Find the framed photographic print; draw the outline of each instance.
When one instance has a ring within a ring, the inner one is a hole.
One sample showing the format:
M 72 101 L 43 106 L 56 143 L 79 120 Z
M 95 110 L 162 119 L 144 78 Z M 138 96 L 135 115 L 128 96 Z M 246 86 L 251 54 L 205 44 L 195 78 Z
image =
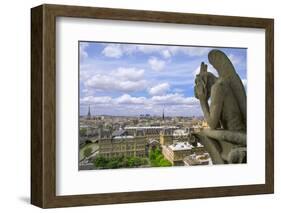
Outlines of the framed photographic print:
M 42 5 L 31 9 L 31 114 L 31 204 L 44 208 L 169 200 L 274 193 L 274 45 L 274 24 L 273 19 L 162 12 L 57 5 Z

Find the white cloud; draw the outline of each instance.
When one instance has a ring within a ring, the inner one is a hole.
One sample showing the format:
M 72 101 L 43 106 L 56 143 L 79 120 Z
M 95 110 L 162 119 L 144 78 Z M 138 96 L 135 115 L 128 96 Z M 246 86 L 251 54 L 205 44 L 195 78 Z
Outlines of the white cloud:
M 210 72 L 216 76 L 218 77 L 218 73 L 212 65 L 208 64 L 208 72 Z
M 87 43 L 80 43 L 79 50 L 80 48 L 80 59 L 82 60 L 88 58 L 88 54 L 86 50 L 86 48 L 90 45 Z
M 88 88 L 82 90 L 83 93 L 88 93 L 90 91 L 87 89 Z
M 165 46 L 155 45 L 136 45 L 136 49 L 135 50 L 146 54 L 157 53 L 158 53 L 165 48 L 163 47 Z
M 134 53 L 140 52 L 144 54 L 158 54 L 164 58 L 166 59 L 170 58 L 175 55 L 181 53 L 190 56 L 202 56 L 207 54 L 210 50 L 210 48 L 202 47 L 197 47 L 179 46 L 175 46 L 153 45 L 146 45 L 124 44 L 107 44 L 103 50 L 102 52 L 105 56 L 113 58 L 119 58 L 126 54 L 126 55 L 130 55 Z
M 110 104 L 112 102 L 112 98 L 108 96 L 95 97 L 93 96 L 87 96 L 80 99 L 80 101 L 81 104 L 95 104 L 93 105 L 102 104 Z
M 155 57 L 151 57 L 148 61 L 149 65 L 150 65 L 152 70 L 159 71 L 163 70 L 166 64 L 167 63 L 163 60 L 159 59 Z
M 170 88 L 170 85 L 167 83 L 163 83 L 159 84 L 153 87 L 148 90 L 149 94 L 153 96 L 158 95 L 162 95 L 166 93 Z
M 144 90 L 146 86 L 146 82 L 145 80 L 133 81 L 126 80 L 124 81 L 116 79 L 114 76 L 97 74 L 93 76 L 85 82 L 85 86 L 100 90 L 107 91 L 115 91 L 128 92 L 139 91 Z
M 242 79 L 242 84 L 243 82 L 244 87 L 247 87 L 247 79 Z
M 234 65 L 238 65 L 241 61 L 242 60 L 238 57 L 232 54 L 228 55 L 228 57 L 232 63 Z
M 111 91 L 132 92 L 145 90 L 147 86 L 147 81 L 143 79 L 144 71 L 145 70 L 133 68 L 124 68 L 120 67 L 110 72 L 107 72 L 109 74 L 96 74 L 86 79 L 84 79 L 84 85 L 86 88 L 90 88 L 105 91 Z
M 145 105 L 145 107 L 150 109 L 158 105 L 171 105 L 169 106 L 174 105 L 174 106 L 181 105 L 191 106 L 195 105 L 199 103 L 197 99 L 193 97 L 185 97 L 184 95 L 176 93 L 171 93 L 173 94 L 169 94 L 160 96 L 154 96 L 148 99 L 148 98 L 142 96 L 138 97 L 135 97 L 128 94 L 124 94 L 118 97 L 114 98 L 113 98 L 109 96 L 96 96 L 98 97 L 91 96 L 87 96 L 80 99 L 80 103 L 83 104 L 89 104 L 98 105 L 102 104 L 103 105 L 107 104 L 108 106 L 113 107 L 117 105 Z
M 147 54 L 148 54 L 160 51 L 162 47 L 155 45 L 144 45 L 126 44 L 107 44 L 103 50 L 102 52 L 105 56 L 113 58 L 119 58 L 123 56 L 124 54 L 129 55 L 137 52 L 141 52 Z
M 133 97 L 127 94 L 125 94 L 115 99 L 115 102 L 118 104 L 145 104 L 146 100 L 146 98 L 144 97 Z
M 182 53 L 191 56 L 201 56 L 207 54 L 210 50 L 210 48 L 202 47 L 197 47 L 179 46 L 168 46 L 150 45 L 137 45 L 135 51 L 139 51 L 145 53 L 150 53 L 148 54 L 155 53 L 159 53 L 165 58 L 169 58 L 173 55 L 175 55 L 179 53 Z
M 194 77 L 196 77 L 197 73 L 198 75 L 200 71 L 200 65 L 192 72 Z
M 195 47 L 179 46 L 169 46 L 168 49 L 172 55 L 175 55 L 181 53 L 190 56 L 202 56 L 208 54 L 208 53 L 210 50 L 210 48 L 202 47 Z
M 184 48 L 183 49 L 184 53 L 190 56 L 200 56 L 207 55 L 210 50 L 210 48 L 198 47 L 186 47 Z
M 218 77 L 218 73 L 217 72 L 212 65 L 208 64 L 207 63 L 208 66 L 207 71 L 213 74 L 217 77 Z M 198 73 L 199 75 L 201 65 L 200 65 L 193 71 L 193 75 L 195 78 Z
M 167 59 L 171 57 L 172 55 L 170 51 L 166 49 L 164 51 L 163 49 L 161 53 L 163 57 Z
M 192 105 L 197 104 L 199 103 L 197 99 L 193 97 L 186 97 L 182 94 L 174 93 L 170 94 L 169 94 L 161 96 L 153 96 L 151 99 L 151 100 L 154 104 L 171 105 Z
M 102 52 L 105 56 L 113 58 L 120 58 L 123 54 L 123 52 L 120 45 L 118 44 L 110 44 L 108 45 L 104 48 Z
M 113 75 L 119 78 L 124 80 L 128 80 L 135 81 L 140 79 L 143 78 L 144 72 L 144 70 L 142 69 L 138 70 L 135 68 L 125 68 L 121 67 L 119 68 L 118 68 L 116 72 L 113 73 Z
M 82 114 L 87 113 L 87 105 L 91 104 L 96 114 L 122 115 L 137 115 L 147 113 L 153 115 L 162 115 L 163 106 L 165 106 L 165 115 L 179 116 L 183 116 L 190 115 L 188 116 L 197 115 L 202 115 L 201 108 L 198 100 L 193 97 L 186 97 L 180 94 L 175 93 L 159 96 L 154 96 L 150 98 L 142 97 L 135 97 L 128 94 L 124 94 L 118 97 L 114 98 L 107 96 L 102 96 L 98 97 L 88 96 L 80 99 L 80 109 L 83 110 Z
M 80 81 L 81 83 L 86 81 L 86 80 L 90 78 L 90 76 L 89 72 L 84 70 L 80 69 L 80 74 L 79 78 L 80 76 Z
M 127 92 L 138 91 L 144 90 L 146 87 L 147 82 L 145 80 L 142 80 L 138 81 L 126 81 L 118 83 L 115 84 L 115 88 L 118 90 Z
M 123 53 L 129 55 L 133 53 L 137 52 L 137 45 L 131 44 L 126 45 L 128 44 L 123 44 L 119 47 L 121 48 Z

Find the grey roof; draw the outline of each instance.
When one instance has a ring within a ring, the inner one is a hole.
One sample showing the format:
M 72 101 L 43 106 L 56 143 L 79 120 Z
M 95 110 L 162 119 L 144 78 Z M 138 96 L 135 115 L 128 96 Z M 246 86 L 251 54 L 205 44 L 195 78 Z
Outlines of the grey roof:
M 122 136 L 127 135 L 127 131 L 125 130 L 116 130 L 112 133 L 112 137 Z

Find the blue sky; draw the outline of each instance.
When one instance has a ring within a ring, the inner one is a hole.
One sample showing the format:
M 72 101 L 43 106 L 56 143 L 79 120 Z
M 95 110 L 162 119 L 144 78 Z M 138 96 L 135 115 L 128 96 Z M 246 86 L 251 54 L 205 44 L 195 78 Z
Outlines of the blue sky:
M 136 44 L 114 43 L 79 42 L 80 56 L 80 115 L 86 115 L 89 104 L 91 108 L 92 115 L 124 115 L 137 116 L 141 114 L 161 115 L 164 106 L 166 115 L 171 116 L 200 116 L 202 113 L 198 100 L 194 98 L 193 88 L 195 75 L 199 72 L 199 68 L 202 61 L 208 64 L 208 71 L 214 73 L 217 77 L 217 72 L 208 61 L 208 53 L 213 47 L 176 46 Z M 247 50 L 243 48 L 217 48 L 226 53 L 234 65 L 235 69 L 245 85 L 247 84 L 246 73 Z

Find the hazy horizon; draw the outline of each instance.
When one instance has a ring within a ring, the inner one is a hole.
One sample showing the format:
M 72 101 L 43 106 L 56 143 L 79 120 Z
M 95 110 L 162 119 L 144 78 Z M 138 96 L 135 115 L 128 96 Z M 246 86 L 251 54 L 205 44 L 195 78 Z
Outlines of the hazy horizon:
M 144 118 L 147 114 L 131 115 L 123 115 L 119 114 L 121 115 L 104 114 L 92 114 L 92 110 L 91 113 L 91 115 L 92 117 L 97 116 L 103 116 L 118 117 L 137 117 L 144 116 Z M 193 115 L 189 116 L 185 115 L 181 115 L 177 116 L 173 115 L 166 115 L 165 113 L 165 117 L 189 117 L 187 118 L 196 117 L 203 117 L 203 115 Z M 157 117 L 162 118 L 162 113 L 161 115 L 149 114 L 149 117 Z M 85 114 L 80 114 L 80 116 L 85 117 L 87 117 L 87 113 Z

